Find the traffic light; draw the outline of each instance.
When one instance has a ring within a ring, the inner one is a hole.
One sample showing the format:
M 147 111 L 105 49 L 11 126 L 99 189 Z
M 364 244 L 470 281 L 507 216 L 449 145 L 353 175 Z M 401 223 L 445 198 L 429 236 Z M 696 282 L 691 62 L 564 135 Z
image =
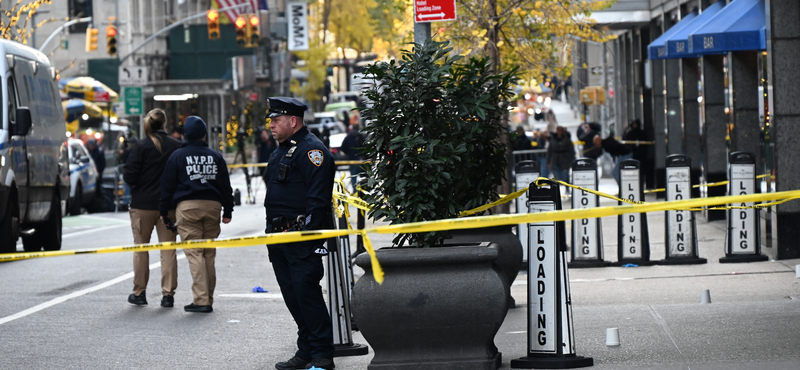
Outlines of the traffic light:
M 234 23 L 235 24 L 236 38 L 236 42 L 239 47 L 246 47 L 247 40 L 246 33 L 247 20 L 243 16 L 239 15 L 236 19 Z
M 221 38 L 220 37 L 219 14 L 217 10 L 213 9 L 207 10 L 208 32 L 208 37 L 212 40 Z
M 256 14 L 247 14 L 248 19 L 247 32 L 247 46 L 251 47 L 255 47 L 258 45 L 260 38 L 259 16 Z
M 98 29 L 90 27 L 86 29 L 86 43 L 85 48 L 86 52 L 90 52 L 96 50 L 97 48 L 98 35 L 99 31 Z
M 106 37 L 107 53 L 111 56 L 115 56 L 117 52 L 117 30 L 115 26 L 109 25 L 106 29 L 107 39 Z

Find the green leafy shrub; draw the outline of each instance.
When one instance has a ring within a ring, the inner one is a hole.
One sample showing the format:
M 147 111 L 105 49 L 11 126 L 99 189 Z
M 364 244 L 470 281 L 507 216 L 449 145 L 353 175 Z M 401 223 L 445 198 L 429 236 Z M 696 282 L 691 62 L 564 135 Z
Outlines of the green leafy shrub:
M 405 51 L 401 60 L 371 64 L 365 71 L 366 78 L 373 80 L 373 85 L 363 93 L 372 103 L 361 111 L 362 118 L 367 122 L 364 132 L 368 134 L 363 151 L 369 163 L 366 167 L 367 175 L 360 184 L 371 190 L 366 197 L 371 204 L 370 217 L 398 224 L 457 217 L 460 212 L 480 206 L 498 198 L 497 190 L 507 173 L 507 150 L 501 136 L 508 135 L 502 124 L 507 114 L 508 100 L 513 97 L 512 85 L 516 82 L 517 70 L 494 73 L 487 58 L 471 58 L 462 62 L 462 56 L 452 56 L 449 42 L 429 41 L 422 45 L 414 44 L 412 51 Z M 402 245 L 406 242 L 421 247 L 439 245 L 448 236 L 445 231 L 414 234 L 402 234 L 394 239 L 394 245 Z

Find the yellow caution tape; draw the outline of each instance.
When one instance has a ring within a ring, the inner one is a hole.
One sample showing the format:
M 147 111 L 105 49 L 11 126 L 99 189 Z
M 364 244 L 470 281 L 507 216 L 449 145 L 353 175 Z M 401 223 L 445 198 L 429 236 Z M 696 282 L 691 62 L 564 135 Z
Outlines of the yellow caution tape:
M 370 211 L 370 204 L 360 198 L 345 194 L 336 192 L 333 193 L 333 198 L 344 202 L 352 205 L 359 209 L 366 211 Z
M 675 201 L 583 209 L 564 210 L 547 212 L 468 217 L 383 226 L 361 230 L 324 230 L 289 232 L 237 238 L 209 240 L 198 240 L 152 244 L 145 244 L 94 249 L 53 251 L 43 252 L 19 253 L 0 255 L 0 262 L 46 257 L 70 255 L 127 252 L 138 252 L 185 248 L 227 248 L 271 244 L 279 244 L 331 238 L 355 234 L 360 234 L 371 261 L 373 274 L 377 282 L 382 283 L 384 275 L 368 235 L 370 233 L 387 234 L 428 232 L 457 229 L 465 229 L 517 224 L 604 217 L 635 213 L 690 209 L 712 205 L 729 204 L 768 201 L 786 201 L 800 198 L 800 190 L 780 192 L 690 199 Z
M 711 187 L 720 186 L 729 184 L 729 180 L 725 180 L 719 182 L 703 184 L 696 184 L 692 186 L 692 188 Z M 646 190 L 644 192 L 645 194 L 650 193 L 664 192 L 666 188 L 656 188 L 658 189 Z M 756 179 L 764 178 L 769 176 L 772 180 L 776 177 L 768 174 L 756 175 Z
M 594 218 L 634 213 L 641 213 L 674 210 L 683 210 L 701 206 L 737 203 L 757 202 L 767 200 L 800 199 L 800 190 L 782 192 L 690 199 L 675 201 L 606 207 L 566 210 L 536 213 L 484 216 L 450 219 L 383 226 L 367 230 L 367 232 L 384 234 L 429 232 L 456 229 L 464 229 L 518 224 L 523 223 L 535 223 L 549 221 L 563 221 L 577 219 Z
M 240 168 L 247 167 L 247 168 L 254 167 L 252 168 L 261 167 L 267 167 L 269 163 L 254 163 L 250 164 L 230 164 L 226 167 L 231 168 Z
M 528 191 L 528 187 L 525 188 L 518 191 L 504 196 L 495 202 L 478 207 L 471 210 L 462 211 L 457 217 L 462 217 L 471 215 L 487 210 L 496 206 L 502 204 L 506 203 L 524 194 Z
M 655 143 L 654 141 L 648 141 L 628 140 L 621 140 L 617 137 L 618 138 L 614 138 L 622 144 L 641 145 L 651 145 Z
M 358 231 L 362 237 L 363 244 L 366 250 L 370 257 L 371 264 L 373 276 L 378 284 L 382 284 L 384 280 L 384 273 L 382 269 L 378 260 L 370 239 L 369 239 L 367 230 Z
M 615 200 L 626 203 L 633 204 L 644 204 L 647 202 L 641 201 L 634 201 L 627 199 L 620 198 L 613 195 L 590 189 L 570 184 L 563 181 L 552 179 L 541 178 L 537 178 L 536 183 L 538 185 L 539 180 L 548 180 L 556 182 L 565 186 L 573 188 L 577 190 L 584 191 L 603 197 Z
M 130 245 L 95 249 L 67 250 L 40 252 L 14 253 L 0 255 L 0 262 L 34 258 L 82 254 L 92 254 L 126 252 L 142 252 L 146 251 L 200 248 L 219 248 L 242 247 L 266 244 L 279 244 L 331 238 L 351 234 L 346 230 L 314 230 L 312 231 L 301 231 L 269 234 L 261 236 L 254 236 L 224 239 L 192 240 L 188 241 Z
M 364 164 L 369 162 L 370 161 L 360 160 L 338 160 L 334 162 L 337 165 L 359 165 Z
M 227 165 L 228 168 L 257 167 L 267 167 L 269 163 L 253 163 L 251 164 L 231 164 Z M 368 161 L 360 160 L 340 160 L 335 162 L 336 165 L 356 165 L 361 164 L 368 163 Z

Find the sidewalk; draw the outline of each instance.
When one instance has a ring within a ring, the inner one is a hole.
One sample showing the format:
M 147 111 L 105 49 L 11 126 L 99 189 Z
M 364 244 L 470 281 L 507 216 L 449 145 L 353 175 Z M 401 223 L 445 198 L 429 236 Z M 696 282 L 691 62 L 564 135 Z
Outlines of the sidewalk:
M 725 221 L 706 222 L 702 215 L 696 214 L 699 256 L 708 260 L 708 264 L 676 266 L 608 267 L 569 270 L 577 356 L 593 357 L 596 369 L 796 369 L 800 366 L 800 282 L 795 276 L 795 266 L 800 260 L 774 261 L 775 248 L 762 248 L 762 253 L 770 256 L 770 261 L 740 264 L 719 264 L 719 258 L 724 256 Z M 510 369 L 510 360 L 526 356 L 528 327 L 527 314 L 527 275 L 523 270 L 513 284 L 512 290 L 517 306 L 509 311 L 504 323 L 495 338 L 495 343 L 503 354 L 502 369 Z M 663 212 L 648 214 L 651 252 L 651 260 L 656 261 L 665 257 L 665 225 Z M 603 233 L 604 260 L 617 261 L 617 217 L 606 217 L 601 220 Z M 366 369 L 372 356 L 372 351 L 366 356 L 336 358 L 337 370 Z M 605 343 L 606 328 L 619 328 L 621 346 L 608 348 Z M 370 235 L 376 247 L 390 245 L 392 235 Z M 607 190 L 617 187 L 613 179 L 602 179 L 600 189 Z M 710 290 L 711 304 L 700 304 L 702 291 Z M 357 331 L 353 342 L 369 345 Z M 602 200 L 601 205 L 613 205 L 614 201 Z
M 569 270 L 577 356 L 594 358 L 594 369 L 644 369 L 648 370 L 697 369 L 713 370 L 776 369 L 800 369 L 800 279 L 795 277 L 795 267 L 800 260 L 775 261 L 776 247 L 766 248 L 762 230 L 762 253 L 770 257 L 770 261 L 741 264 L 720 264 L 719 259 L 724 256 L 726 221 L 707 222 L 701 213 L 695 213 L 699 256 L 708 260 L 706 264 L 695 265 L 587 268 Z M 503 355 L 502 369 L 510 369 L 510 360 L 526 356 L 528 339 L 527 297 L 528 275 L 522 271 L 511 288 L 517 307 L 510 310 L 495 338 L 495 343 Z M 656 261 L 665 257 L 665 224 L 663 212 L 648 213 L 651 260 Z M 606 217 L 601 220 L 605 261 L 617 261 L 617 217 Z M 371 347 L 369 355 L 335 358 L 338 370 L 365 370 L 373 355 Z M 605 344 L 606 328 L 619 328 L 621 346 L 609 347 Z M 373 245 L 377 248 L 391 245 L 393 235 L 370 234 Z M 618 186 L 612 178 L 601 178 L 599 190 L 614 194 Z M 244 204 L 246 193 L 243 175 L 238 171 L 232 178 L 233 186 L 241 190 Z M 256 204 L 263 202 L 264 186 L 257 178 L 253 183 Z M 288 342 L 294 341 L 294 333 L 290 330 L 270 340 Z M 711 304 L 700 304 L 703 290 L 710 290 Z M 359 332 L 353 332 L 354 343 L 370 345 Z M 601 198 L 601 206 L 614 205 L 614 201 Z M 356 280 L 364 272 L 355 268 Z M 564 208 L 569 208 L 569 199 L 563 199 Z M 648 195 L 646 201 L 657 201 L 653 195 Z M 367 228 L 376 225 L 367 219 Z M 355 237 L 351 237 L 351 245 L 355 246 Z

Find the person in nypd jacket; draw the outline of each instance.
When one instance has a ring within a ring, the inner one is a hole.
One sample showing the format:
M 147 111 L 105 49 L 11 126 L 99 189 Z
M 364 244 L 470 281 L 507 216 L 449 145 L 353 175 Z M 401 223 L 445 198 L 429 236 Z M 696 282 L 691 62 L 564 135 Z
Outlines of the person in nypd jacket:
M 209 148 L 205 141 L 207 130 L 205 122 L 197 116 L 188 116 L 184 123 L 184 132 L 187 142 L 170 156 L 161 179 L 161 196 L 159 207 L 162 222 L 168 225 L 174 220 L 169 220 L 168 211 L 172 208 L 176 209 L 176 227 L 182 241 L 202 239 L 214 239 L 220 234 L 220 218 L 225 225 L 231 221 L 233 208 L 233 197 L 227 165 L 222 155 Z M 193 282 L 192 286 L 193 302 L 183 307 L 186 312 L 213 312 L 213 295 L 216 283 L 215 262 L 216 248 L 186 248 L 184 252 L 188 261 Z

